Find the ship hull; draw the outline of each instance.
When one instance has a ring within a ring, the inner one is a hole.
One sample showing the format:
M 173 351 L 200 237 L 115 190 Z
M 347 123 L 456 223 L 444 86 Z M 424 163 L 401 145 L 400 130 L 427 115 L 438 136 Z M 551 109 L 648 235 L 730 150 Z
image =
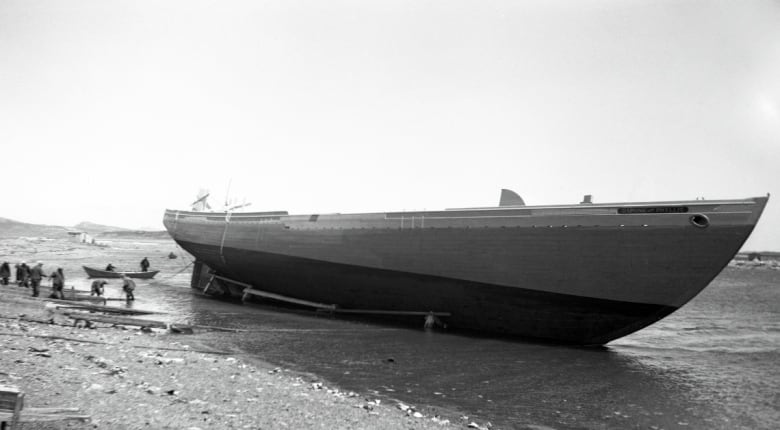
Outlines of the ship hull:
M 724 210 L 721 206 L 701 207 L 700 213 L 708 213 L 712 223 L 704 228 L 691 224 L 691 215 L 664 217 L 583 216 L 571 224 L 572 214 L 564 209 L 502 220 L 487 219 L 481 226 L 472 220 L 483 218 L 484 211 L 459 213 L 472 221 L 438 221 L 431 212 L 424 226 L 419 219 L 414 227 L 399 228 L 381 224 L 374 215 L 354 219 L 337 215 L 316 227 L 311 224 L 321 221 L 282 216 L 256 217 L 246 222 L 190 214 L 170 213 L 165 222 L 176 242 L 219 275 L 239 283 L 222 282 L 222 290 L 233 296 L 242 296 L 246 286 L 267 292 L 348 309 L 447 313 L 444 322 L 453 327 L 575 344 L 603 344 L 647 326 L 673 312 L 703 289 L 733 257 L 750 233 L 766 200 Z M 754 205 L 759 214 L 743 209 Z M 394 218 L 384 213 L 385 224 Z
M 507 335 L 578 344 L 602 344 L 659 320 L 677 308 L 670 306 L 624 302 L 545 292 L 531 289 L 500 286 L 448 278 L 330 263 L 321 261 L 236 249 L 223 249 L 235 269 L 228 269 L 214 261 L 217 272 L 253 285 L 263 290 L 323 303 L 336 303 L 346 309 L 367 309 L 446 312 L 451 315 L 443 319 L 448 326 Z M 222 289 L 228 295 L 238 298 L 243 297 L 243 286 L 222 282 Z M 417 317 L 414 322 L 422 327 L 423 317 Z M 186 249 L 192 245 L 182 241 L 181 246 Z M 413 317 L 401 317 L 410 322 Z

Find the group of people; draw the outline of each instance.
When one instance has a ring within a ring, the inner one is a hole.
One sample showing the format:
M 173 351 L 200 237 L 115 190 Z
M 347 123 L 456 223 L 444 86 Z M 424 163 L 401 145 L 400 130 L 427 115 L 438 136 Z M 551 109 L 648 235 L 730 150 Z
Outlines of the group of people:
M 122 280 L 122 289 L 126 296 L 126 301 L 134 301 L 134 291 L 136 286 L 134 281 L 125 274 L 121 274 L 120 277 Z M 91 287 L 91 291 L 90 296 L 96 295 L 97 296 L 102 296 L 104 293 L 104 287 L 109 283 L 102 279 L 97 279 L 92 282 Z
M 16 284 L 21 287 L 31 288 L 33 297 L 39 297 L 41 282 L 48 277 L 52 282 L 52 291 L 51 298 L 64 298 L 63 292 L 65 281 L 65 277 L 62 267 L 58 267 L 55 271 L 48 275 L 44 271 L 43 264 L 40 260 L 32 267 L 28 265 L 23 261 L 15 266 Z M 10 264 L 6 261 L 0 265 L 0 284 L 4 285 L 8 285 L 11 274 Z
M 40 286 L 42 281 L 48 277 L 51 281 L 52 291 L 50 298 L 64 299 L 65 274 L 62 267 L 58 267 L 55 271 L 48 275 L 45 274 L 43 267 L 43 262 L 39 261 L 32 267 L 28 265 L 24 260 L 20 263 L 15 265 L 16 284 L 20 287 L 32 288 L 32 297 L 38 297 L 40 293 Z M 122 280 L 122 289 L 125 294 L 128 301 L 134 301 L 135 282 L 125 274 L 123 273 L 119 276 Z M 6 261 L 0 265 L 0 285 L 8 285 L 11 274 L 11 268 L 9 263 Z M 90 295 L 102 296 L 104 293 L 104 288 L 109 282 L 99 279 L 92 282 Z M 140 264 L 142 271 L 147 271 L 150 265 L 148 259 L 145 257 Z M 111 264 L 107 264 L 106 271 L 114 271 L 115 267 Z
M 142 273 L 143 272 L 147 272 L 150 266 L 149 260 L 145 257 L 141 260 L 140 265 Z M 113 272 L 117 268 L 112 264 L 110 263 L 106 266 L 105 271 L 109 271 Z

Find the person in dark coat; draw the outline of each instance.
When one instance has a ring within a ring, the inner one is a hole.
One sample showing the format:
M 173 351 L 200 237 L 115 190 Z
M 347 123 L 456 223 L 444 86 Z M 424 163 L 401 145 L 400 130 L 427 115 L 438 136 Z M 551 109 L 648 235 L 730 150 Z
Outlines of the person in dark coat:
M 145 256 L 142 261 L 140 263 L 141 269 L 143 272 L 147 272 L 150 265 L 150 264 L 147 258 Z
M 65 279 L 63 269 L 60 267 L 54 272 L 50 275 L 50 279 L 52 279 L 52 292 L 49 298 L 56 298 L 64 300 L 64 294 L 63 292 Z
M 126 297 L 127 301 L 134 301 L 134 295 L 133 293 L 136 286 L 133 280 L 126 276 L 127 275 L 122 274 L 121 278 L 123 282 L 122 290 L 126 293 Z
M 11 271 L 10 266 L 8 262 L 3 262 L 0 266 L 0 283 L 2 283 L 2 285 L 8 285 L 8 279 L 11 275 Z
M 115 270 L 115 266 L 114 266 L 110 263 L 106 266 L 105 271 L 113 271 Z
M 29 285 L 30 280 L 31 270 L 29 266 L 27 265 L 25 261 L 22 261 L 21 265 L 20 265 L 16 275 L 17 277 L 17 282 L 19 286 L 23 286 L 29 289 L 30 283 Z
M 43 270 L 43 263 L 39 261 L 30 271 L 30 282 L 33 290 L 32 295 L 34 297 L 39 297 L 39 292 L 40 284 L 42 279 L 47 278 Z
M 91 296 L 93 295 L 102 296 L 104 292 L 104 287 L 107 283 L 107 281 L 98 279 L 99 280 L 94 280 L 91 285 Z

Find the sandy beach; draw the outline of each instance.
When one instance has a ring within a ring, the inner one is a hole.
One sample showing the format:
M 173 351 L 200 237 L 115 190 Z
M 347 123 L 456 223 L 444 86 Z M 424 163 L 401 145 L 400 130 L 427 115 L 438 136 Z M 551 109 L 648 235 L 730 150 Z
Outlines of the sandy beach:
M 428 410 L 419 410 L 404 404 L 377 399 L 363 393 L 344 391 L 313 375 L 300 374 L 245 356 L 236 351 L 218 351 L 205 346 L 216 336 L 241 336 L 241 332 L 231 333 L 196 329 L 194 334 L 175 334 L 165 329 L 141 329 L 136 326 L 119 326 L 108 323 L 94 323 L 92 328 L 78 326 L 45 298 L 51 290 L 44 286 L 40 298 L 30 298 L 29 290 L 12 284 L 0 287 L 0 385 L 17 385 L 25 394 L 25 408 L 79 408 L 70 415 L 86 415 L 91 418 L 84 422 L 78 420 L 22 424 L 21 429 L 124 429 L 155 428 L 186 429 L 229 428 L 273 429 L 280 428 L 366 429 L 370 428 L 397 429 L 487 428 L 489 423 L 472 423 L 465 417 Z M 43 261 L 48 270 L 63 266 L 67 279 L 66 290 L 74 286 L 82 288 L 88 282 L 78 268 L 82 264 L 110 261 L 120 268 L 126 268 L 151 252 L 148 246 L 138 246 L 129 241 L 122 247 L 106 247 L 70 242 L 66 239 L 0 239 L 0 259 L 13 264 L 19 261 Z M 149 257 L 153 268 L 169 273 L 186 267 L 186 261 L 167 259 L 166 254 L 175 250 L 173 242 L 160 240 Z

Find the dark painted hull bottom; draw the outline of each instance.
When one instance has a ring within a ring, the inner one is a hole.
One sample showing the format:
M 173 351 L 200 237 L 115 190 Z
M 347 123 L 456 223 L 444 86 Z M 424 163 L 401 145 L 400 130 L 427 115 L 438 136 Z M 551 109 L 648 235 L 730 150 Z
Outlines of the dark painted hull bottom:
M 455 279 L 330 263 L 321 261 L 245 250 L 224 248 L 222 253 L 229 265 L 223 264 L 216 247 L 180 242 L 183 247 L 195 255 L 201 262 L 221 275 L 253 286 L 258 289 L 299 299 L 336 305 L 340 308 L 353 309 L 448 312 L 452 316 L 441 318 L 449 327 L 584 345 L 604 344 L 654 323 L 677 309 L 670 306 L 622 302 L 493 285 Z M 222 282 L 222 289 L 232 297 L 242 297 L 244 287 Z M 201 289 L 205 281 L 196 270 L 193 274 L 193 287 Z

